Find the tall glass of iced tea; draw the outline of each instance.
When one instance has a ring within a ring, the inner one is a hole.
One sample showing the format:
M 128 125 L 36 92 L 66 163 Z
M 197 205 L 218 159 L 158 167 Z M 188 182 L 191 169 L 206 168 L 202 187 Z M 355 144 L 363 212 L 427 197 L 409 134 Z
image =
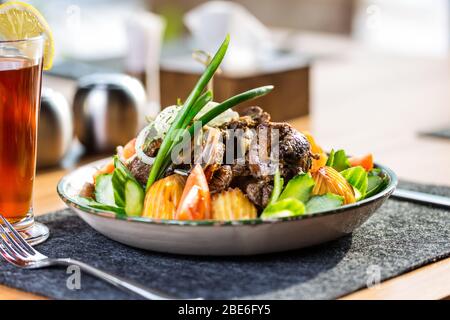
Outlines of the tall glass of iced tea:
M 8 41 L 0 41 L 0 213 L 14 225 L 30 243 L 36 244 L 46 240 L 49 234 L 47 227 L 34 221 L 32 205 L 36 165 L 36 151 L 38 116 L 40 101 L 44 41 L 43 37 L 39 36 L 31 39 Z

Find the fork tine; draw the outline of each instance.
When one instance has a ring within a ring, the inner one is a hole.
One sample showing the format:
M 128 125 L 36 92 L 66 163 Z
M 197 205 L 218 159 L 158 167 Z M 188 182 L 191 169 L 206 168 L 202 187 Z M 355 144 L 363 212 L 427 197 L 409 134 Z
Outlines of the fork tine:
M 25 241 L 18 231 L 16 231 L 14 227 L 0 214 L 0 218 L 6 226 L 9 231 L 13 234 L 18 241 L 19 242 L 21 243 L 23 248 L 27 250 L 30 254 L 36 254 L 37 252 L 34 248 Z
M 19 256 L 25 259 L 27 259 L 33 255 L 29 253 L 17 243 L 17 240 L 16 240 L 10 235 L 8 231 L 4 226 L 0 224 L 0 238 L 2 238 L 4 245 L 8 247 L 11 251 L 13 251 L 15 255 Z
M 1 235 L 0 238 L 0 250 L 3 257 L 9 261 L 15 261 L 17 260 L 16 256 L 4 239 Z
M 5 250 L 1 244 L 0 245 L 0 255 L 7 261 L 15 265 L 18 265 L 15 259 Z

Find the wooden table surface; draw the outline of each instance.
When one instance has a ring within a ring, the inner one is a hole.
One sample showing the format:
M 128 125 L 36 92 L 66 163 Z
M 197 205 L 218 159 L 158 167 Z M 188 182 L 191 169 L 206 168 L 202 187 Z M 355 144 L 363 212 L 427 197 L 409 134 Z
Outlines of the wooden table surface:
M 450 140 L 439 139 L 422 136 L 422 132 L 450 126 L 450 89 L 449 57 L 437 58 L 408 57 L 370 51 L 347 39 L 325 35 L 299 34 L 290 37 L 288 42 L 296 44 L 294 48 L 317 57 L 313 66 L 311 87 L 312 105 L 311 115 L 289 121 L 298 129 L 311 131 L 324 148 L 343 148 L 352 154 L 373 153 L 376 160 L 392 168 L 400 178 L 417 182 L 450 186 Z M 386 281 L 373 288 L 364 289 L 348 295 L 343 299 L 442 299 L 450 297 L 450 257 Z M 37 215 L 65 207 L 55 192 L 56 182 L 71 168 L 57 169 L 38 172 L 35 189 L 35 211 Z M 70 98 L 73 94 L 74 83 L 46 76 L 45 84 L 63 92 Z M 34 299 L 39 297 L 0 285 L 0 299 Z

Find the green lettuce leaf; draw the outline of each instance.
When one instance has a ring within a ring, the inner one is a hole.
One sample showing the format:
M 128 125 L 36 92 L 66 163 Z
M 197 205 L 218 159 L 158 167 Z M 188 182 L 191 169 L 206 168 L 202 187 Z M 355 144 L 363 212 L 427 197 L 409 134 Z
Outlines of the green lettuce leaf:
M 278 199 L 282 191 L 284 184 L 284 179 L 281 177 L 279 169 L 276 170 L 274 177 L 274 187 L 271 194 L 269 201 L 269 204 L 271 204 L 275 203 Z
M 261 219 L 269 219 L 285 217 L 292 217 L 302 215 L 305 213 L 305 204 L 297 199 L 291 198 L 287 198 L 279 201 L 273 204 L 268 205 L 261 215 Z
M 326 165 L 327 166 L 332 167 L 339 172 L 340 172 L 349 168 L 350 168 L 350 164 L 348 159 L 344 150 L 339 150 L 335 152 L 336 151 L 332 150 L 331 151 L 327 160 Z
M 370 197 L 378 193 L 384 189 L 389 183 L 389 178 L 384 172 L 377 168 L 376 168 L 369 171 L 368 176 L 368 184 L 367 191 L 365 195 L 365 199 L 366 198 Z
M 310 214 L 322 211 L 330 210 L 342 206 L 344 202 L 344 198 L 341 196 L 335 194 L 329 193 L 326 194 L 318 196 L 313 196 L 306 204 L 306 213 Z
M 78 198 L 77 196 L 78 201 L 82 204 L 92 208 L 97 209 L 114 212 L 115 213 L 121 216 L 126 216 L 126 214 L 124 208 L 121 208 L 116 206 L 103 204 L 96 201 L 90 198 L 83 197 L 79 196 Z
M 356 194 L 356 199 L 357 201 L 365 197 L 367 191 L 368 185 L 368 177 L 367 173 L 364 168 L 360 166 L 356 166 L 345 170 L 341 172 L 342 176 L 356 189 L 359 193 Z
M 296 176 L 289 181 L 286 187 L 280 195 L 279 200 L 287 199 L 289 198 L 293 198 L 305 203 L 309 200 L 311 192 L 314 186 L 315 182 L 310 173 L 303 173 Z

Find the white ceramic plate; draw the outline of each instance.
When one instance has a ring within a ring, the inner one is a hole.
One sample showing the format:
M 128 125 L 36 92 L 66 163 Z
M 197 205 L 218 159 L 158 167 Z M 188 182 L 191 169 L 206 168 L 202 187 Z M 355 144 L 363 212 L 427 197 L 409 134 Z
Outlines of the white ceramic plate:
M 368 219 L 394 191 L 397 183 L 396 175 L 388 168 L 378 165 L 390 178 L 390 182 L 386 189 L 374 196 L 354 204 L 344 206 L 334 210 L 292 218 L 283 218 L 266 221 L 258 219 L 235 221 L 214 221 L 210 220 L 198 221 L 159 220 L 133 217 L 123 218 L 111 212 L 89 208 L 82 204 L 77 197 L 84 183 L 92 180 L 92 174 L 107 160 L 101 160 L 81 167 L 62 178 L 57 187 L 58 192 L 63 201 L 79 215 L 90 226 L 107 237 L 130 246 L 150 250 L 170 253 L 196 255 L 251 255 L 283 251 L 302 248 L 330 241 L 350 233 Z

